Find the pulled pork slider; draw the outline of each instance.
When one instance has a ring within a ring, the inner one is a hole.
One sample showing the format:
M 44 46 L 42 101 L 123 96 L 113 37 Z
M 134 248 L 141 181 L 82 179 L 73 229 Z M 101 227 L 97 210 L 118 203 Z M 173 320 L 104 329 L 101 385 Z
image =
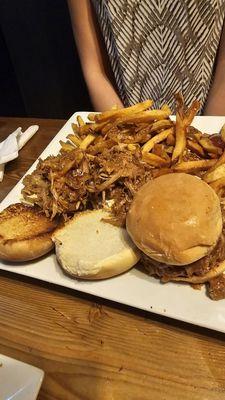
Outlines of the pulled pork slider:
M 171 173 L 152 180 L 142 186 L 135 196 L 127 216 L 126 223 L 127 231 L 136 245 L 142 252 L 143 263 L 148 270 L 150 274 L 160 277 L 162 281 L 180 280 L 198 284 L 206 282 L 222 273 L 225 269 L 225 258 L 222 216 L 219 198 L 211 187 L 198 177 L 183 173 Z

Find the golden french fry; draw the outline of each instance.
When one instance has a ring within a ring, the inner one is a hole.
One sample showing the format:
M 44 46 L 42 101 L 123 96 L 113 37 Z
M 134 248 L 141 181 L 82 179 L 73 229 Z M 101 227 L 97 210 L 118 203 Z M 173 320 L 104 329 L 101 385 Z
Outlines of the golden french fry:
M 163 144 L 155 144 L 154 149 L 153 147 L 152 153 L 157 155 L 162 158 L 168 161 L 169 163 L 171 160 L 168 154 L 165 149 L 165 145 Z
M 210 139 L 205 137 L 201 137 L 198 141 L 201 146 L 209 153 L 221 154 L 222 152 L 222 151 L 221 147 L 218 147 L 213 144 Z
M 108 123 L 106 122 L 102 122 L 104 123 L 87 123 L 79 128 L 79 134 L 82 135 L 86 135 L 90 133 L 90 134 L 96 132 L 98 133 L 101 132 L 102 128 Z
M 190 125 L 193 120 L 193 119 L 198 111 L 200 107 L 200 102 L 198 100 L 194 100 L 192 104 L 187 110 L 185 113 L 184 117 L 184 121 L 185 125 L 186 126 Z
M 219 179 L 225 177 L 225 164 L 221 164 L 223 165 L 218 166 L 214 171 L 210 172 L 209 171 L 203 176 L 203 180 L 207 182 L 208 183 L 210 183 Z
M 135 124 L 145 122 L 151 122 L 155 120 L 159 120 L 168 118 L 170 114 L 167 111 L 155 109 L 151 109 L 153 110 L 149 110 L 129 115 L 120 117 L 116 121 L 117 125 L 123 124 L 126 123 L 130 124 L 133 123 Z
M 118 110 L 118 105 L 116 104 L 114 104 L 111 109 L 112 110 Z
M 74 134 L 79 135 L 79 126 L 75 123 L 73 123 L 71 124 Z
M 77 122 L 79 127 L 86 125 L 85 124 L 81 116 L 79 114 L 77 117 Z
M 79 147 L 80 149 L 85 150 L 86 150 L 89 145 L 95 140 L 96 136 L 91 134 L 89 134 L 81 143 Z
M 215 165 L 216 161 L 217 160 L 211 159 L 207 159 L 205 160 L 187 161 L 185 161 L 181 162 L 173 167 L 173 170 L 181 172 L 185 172 L 190 173 L 207 170 L 208 169 Z
M 172 154 L 173 152 L 173 146 L 168 146 L 165 150 L 168 154 Z
M 149 132 L 151 133 L 157 131 L 168 128 L 172 126 L 173 126 L 173 122 L 169 119 L 161 119 L 163 120 L 159 120 L 153 123 L 151 127 Z
M 171 111 L 170 107 L 166 104 L 164 104 L 161 108 L 161 110 L 166 111 L 170 116 L 172 112 Z
M 221 189 L 224 189 L 225 187 L 225 176 L 223 177 L 222 177 L 208 184 L 215 190 L 215 191 L 219 196 Z
M 172 134 L 168 135 L 168 137 L 166 139 L 166 144 L 169 146 L 174 146 L 175 144 L 175 137 L 173 132 Z
M 169 128 L 169 129 L 163 131 L 153 137 L 147 142 L 145 144 L 142 148 L 142 151 L 143 153 L 148 152 L 153 148 L 156 143 L 159 143 L 166 139 L 169 135 L 173 133 L 173 128 Z
M 137 145 L 133 144 L 128 144 L 127 146 L 128 150 L 133 151 L 134 151 L 139 147 Z
M 89 113 L 88 116 L 88 120 L 91 121 L 95 121 L 96 115 L 96 113 Z
M 221 137 L 222 139 L 224 143 L 225 141 L 225 124 L 224 124 L 221 129 L 220 132 Z
M 177 159 L 181 160 L 184 150 L 186 146 L 186 128 L 184 124 L 184 104 L 183 97 L 179 94 L 177 94 L 176 97 L 177 104 L 176 121 L 176 125 L 175 133 L 176 141 L 172 157 L 173 162 L 177 160 Z
M 79 137 L 73 134 L 70 134 L 66 137 L 71 141 L 78 147 L 79 147 L 82 141 Z
M 199 143 L 192 141 L 194 140 L 187 139 L 187 148 L 191 150 L 194 153 L 202 157 L 205 157 L 205 153 L 204 150 Z
M 146 110 L 152 106 L 153 102 L 153 101 L 149 99 L 141 103 L 138 103 L 132 106 L 116 110 L 106 111 L 100 114 L 96 114 L 95 121 L 102 121 L 100 122 L 106 121 L 109 119 L 114 119 L 130 115 L 133 115 L 134 113 L 138 113 L 143 111 Z
M 176 121 L 176 142 L 173 154 L 172 159 L 173 162 L 177 160 L 181 161 L 186 145 L 186 134 L 187 128 L 191 123 L 198 110 L 200 106 L 200 104 L 197 100 L 193 102 L 191 106 L 185 111 L 184 110 L 184 103 L 183 96 L 179 93 L 175 95 L 177 104 Z
M 222 155 L 221 155 L 219 159 L 215 160 L 216 161 L 215 163 L 208 171 L 204 176 L 203 179 L 207 181 L 209 174 L 211 174 L 211 172 L 215 171 L 218 167 L 224 164 L 225 164 L 225 150 Z
M 72 144 L 61 141 L 60 140 L 61 149 L 68 152 L 75 149 L 75 148 Z
M 144 152 L 142 155 L 142 160 L 149 164 L 156 167 L 164 166 L 168 166 L 170 163 L 170 161 L 166 160 L 163 158 L 157 155 L 152 153 Z

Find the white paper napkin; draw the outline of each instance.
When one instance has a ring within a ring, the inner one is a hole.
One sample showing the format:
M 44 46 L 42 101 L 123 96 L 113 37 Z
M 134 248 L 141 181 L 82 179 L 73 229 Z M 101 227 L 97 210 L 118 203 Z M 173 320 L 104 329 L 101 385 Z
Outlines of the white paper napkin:
M 6 163 L 18 157 L 18 153 L 21 148 L 25 145 L 34 134 L 38 131 L 39 127 L 38 125 L 34 125 L 29 127 L 26 131 L 22 132 L 22 131 L 21 127 L 18 128 L 7 137 L 4 141 L 0 143 L 0 182 L 3 180 L 5 164 Z

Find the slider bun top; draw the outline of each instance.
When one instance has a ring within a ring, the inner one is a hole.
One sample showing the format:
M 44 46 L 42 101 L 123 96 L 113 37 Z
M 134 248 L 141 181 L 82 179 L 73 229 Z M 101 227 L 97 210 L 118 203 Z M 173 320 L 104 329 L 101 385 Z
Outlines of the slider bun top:
M 151 258 L 160 262 L 173 265 L 185 265 L 194 262 L 210 253 L 216 244 L 222 231 L 222 217 L 219 199 L 213 189 L 206 183 L 198 177 L 183 173 L 171 173 L 157 178 L 148 182 L 142 186 L 135 196 L 127 216 L 126 222 L 127 230 L 132 239 L 138 248 Z

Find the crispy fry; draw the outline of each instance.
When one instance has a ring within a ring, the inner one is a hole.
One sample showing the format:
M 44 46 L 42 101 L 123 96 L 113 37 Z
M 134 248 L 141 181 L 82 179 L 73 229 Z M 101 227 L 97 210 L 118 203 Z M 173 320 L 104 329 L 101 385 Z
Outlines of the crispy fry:
M 145 144 L 142 148 L 142 151 L 143 153 L 148 152 L 153 148 L 156 143 L 159 143 L 166 139 L 169 135 L 173 133 L 173 128 L 169 128 L 169 129 L 163 131 L 153 137 L 147 142 Z
M 86 125 L 85 124 L 81 116 L 79 114 L 77 117 L 77 122 L 79 127 Z
M 221 191 L 221 190 L 225 188 L 225 176 L 223 177 L 222 177 L 208 184 L 215 190 L 215 192 L 219 195 Z
M 116 110 L 106 111 L 100 114 L 97 114 L 95 118 L 95 121 L 100 121 L 102 122 L 111 119 L 121 118 L 122 117 L 132 115 L 135 113 L 138 113 L 146 110 L 152 106 L 153 102 L 152 100 L 147 100 L 141 103 L 138 103 L 134 105 L 129 107 Z
M 79 147 L 82 141 L 79 137 L 73 134 L 69 134 L 67 137 L 69 140 L 73 142 L 73 144 L 74 144 L 78 147 Z
M 128 150 L 133 151 L 135 151 L 136 150 L 138 146 L 135 144 L 128 144 L 127 146 Z
M 210 176 L 211 172 L 215 171 L 218 167 L 224 164 L 225 164 L 225 150 L 224 152 L 220 157 L 220 158 L 216 160 L 215 164 L 212 166 L 204 176 L 203 178 L 206 182 L 209 176 Z
M 177 103 L 176 122 L 176 142 L 172 158 L 173 162 L 177 160 L 181 161 L 186 145 L 186 136 L 187 128 L 191 123 L 198 110 L 200 106 L 200 104 L 198 101 L 194 101 L 189 109 L 187 109 L 186 113 L 184 110 L 184 105 L 183 96 L 179 93 L 175 95 Z
M 86 150 L 89 145 L 95 140 L 96 136 L 91 134 L 89 134 L 81 143 L 79 147 L 80 149 L 85 150 Z
M 208 183 L 210 183 L 217 180 L 222 178 L 225 177 L 225 164 L 223 164 L 219 166 L 214 170 L 210 172 L 209 171 L 203 176 L 203 180 L 207 182 Z
M 221 137 L 222 139 L 224 143 L 225 141 L 225 124 L 224 124 L 221 129 L 220 132 Z
M 74 150 L 75 147 L 72 144 L 61 141 L 60 140 L 61 149 L 67 152 L 73 150 Z
M 162 158 L 163 158 L 168 161 L 170 162 L 170 158 L 165 149 L 165 145 L 163 144 L 155 144 L 154 149 L 153 147 L 152 153 L 157 155 Z
M 101 132 L 101 131 L 105 126 L 107 122 L 103 122 L 101 123 L 88 123 L 82 126 L 80 126 L 79 130 L 79 134 L 82 135 L 87 135 L 87 134 L 96 132 L 97 133 Z
M 171 120 L 167 119 L 161 119 L 163 120 L 159 120 L 153 123 L 151 127 L 149 132 L 151 133 L 156 131 L 160 131 L 160 130 L 168 128 L 172 126 L 173 126 L 173 122 Z
M 171 133 L 166 139 L 166 144 L 170 146 L 174 146 L 175 144 L 175 138 L 174 133 Z
M 96 117 L 96 113 L 91 113 L 89 114 L 88 115 L 88 120 L 91 121 L 95 121 Z
M 72 123 L 71 126 L 73 130 L 74 134 L 79 136 L 79 128 L 78 124 L 74 123 Z
M 184 97 L 177 93 L 176 98 L 177 103 L 176 122 L 176 127 L 175 131 L 176 141 L 172 157 L 172 161 L 176 161 L 177 159 L 181 160 L 186 144 L 186 130 L 184 122 L 184 103 L 183 98 Z
M 200 144 L 192 140 L 188 139 L 187 140 L 187 148 L 189 149 L 196 154 L 202 157 L 205 157 L 205 153 L 203 148 L 202 148 Z
M 187 110 L 185 113 L 184 122 L 185 120 L 185 125 L 186 127 L 191 124 L 194 118 L 200 107 L 200 102 L 196 100 L 192 102 L 192 105 Z
M 118 125 L 126 123 L 133 123 L 135 124 L 145 122 L 151 122 L 155 120 L 159 120 L 163 119 L 168 118 L 170 114 L 169 115 L 168 111 L 153 109 L 154 110 L 149 110 L 133 114 L 125 116 L 122 117 L 117 119 L 116 121 Z
M 161 108 L 161 110 L 165 111 L 170 115 L 172 113 L 170 107 L 166 104 L 164 104 Z
M 142 155 L 142 160 L 149 164 L 156 167 L 165 166 L 169 166 L 170 162 L 171 161 L 166 160 L 163 158 L 157 155 L 152 153 L 144 152 Z
M 218 147 L 213 144 L 210 139 L 211 138 L 201 137 L 198 141 L 201 146 L 209 153 L 213 153 L 221 155 L 222 151 L 221 147 Z
M 173 170 L 177 172 L 183 172 L 190 173 L 207 170 L 208 169 L 215 165 L 216 161 L 217 160 L 209 159 L 204 159 L 206 160 L 187 161 L 186 162 L 184 161 L 178 164 L 173 167 Z

